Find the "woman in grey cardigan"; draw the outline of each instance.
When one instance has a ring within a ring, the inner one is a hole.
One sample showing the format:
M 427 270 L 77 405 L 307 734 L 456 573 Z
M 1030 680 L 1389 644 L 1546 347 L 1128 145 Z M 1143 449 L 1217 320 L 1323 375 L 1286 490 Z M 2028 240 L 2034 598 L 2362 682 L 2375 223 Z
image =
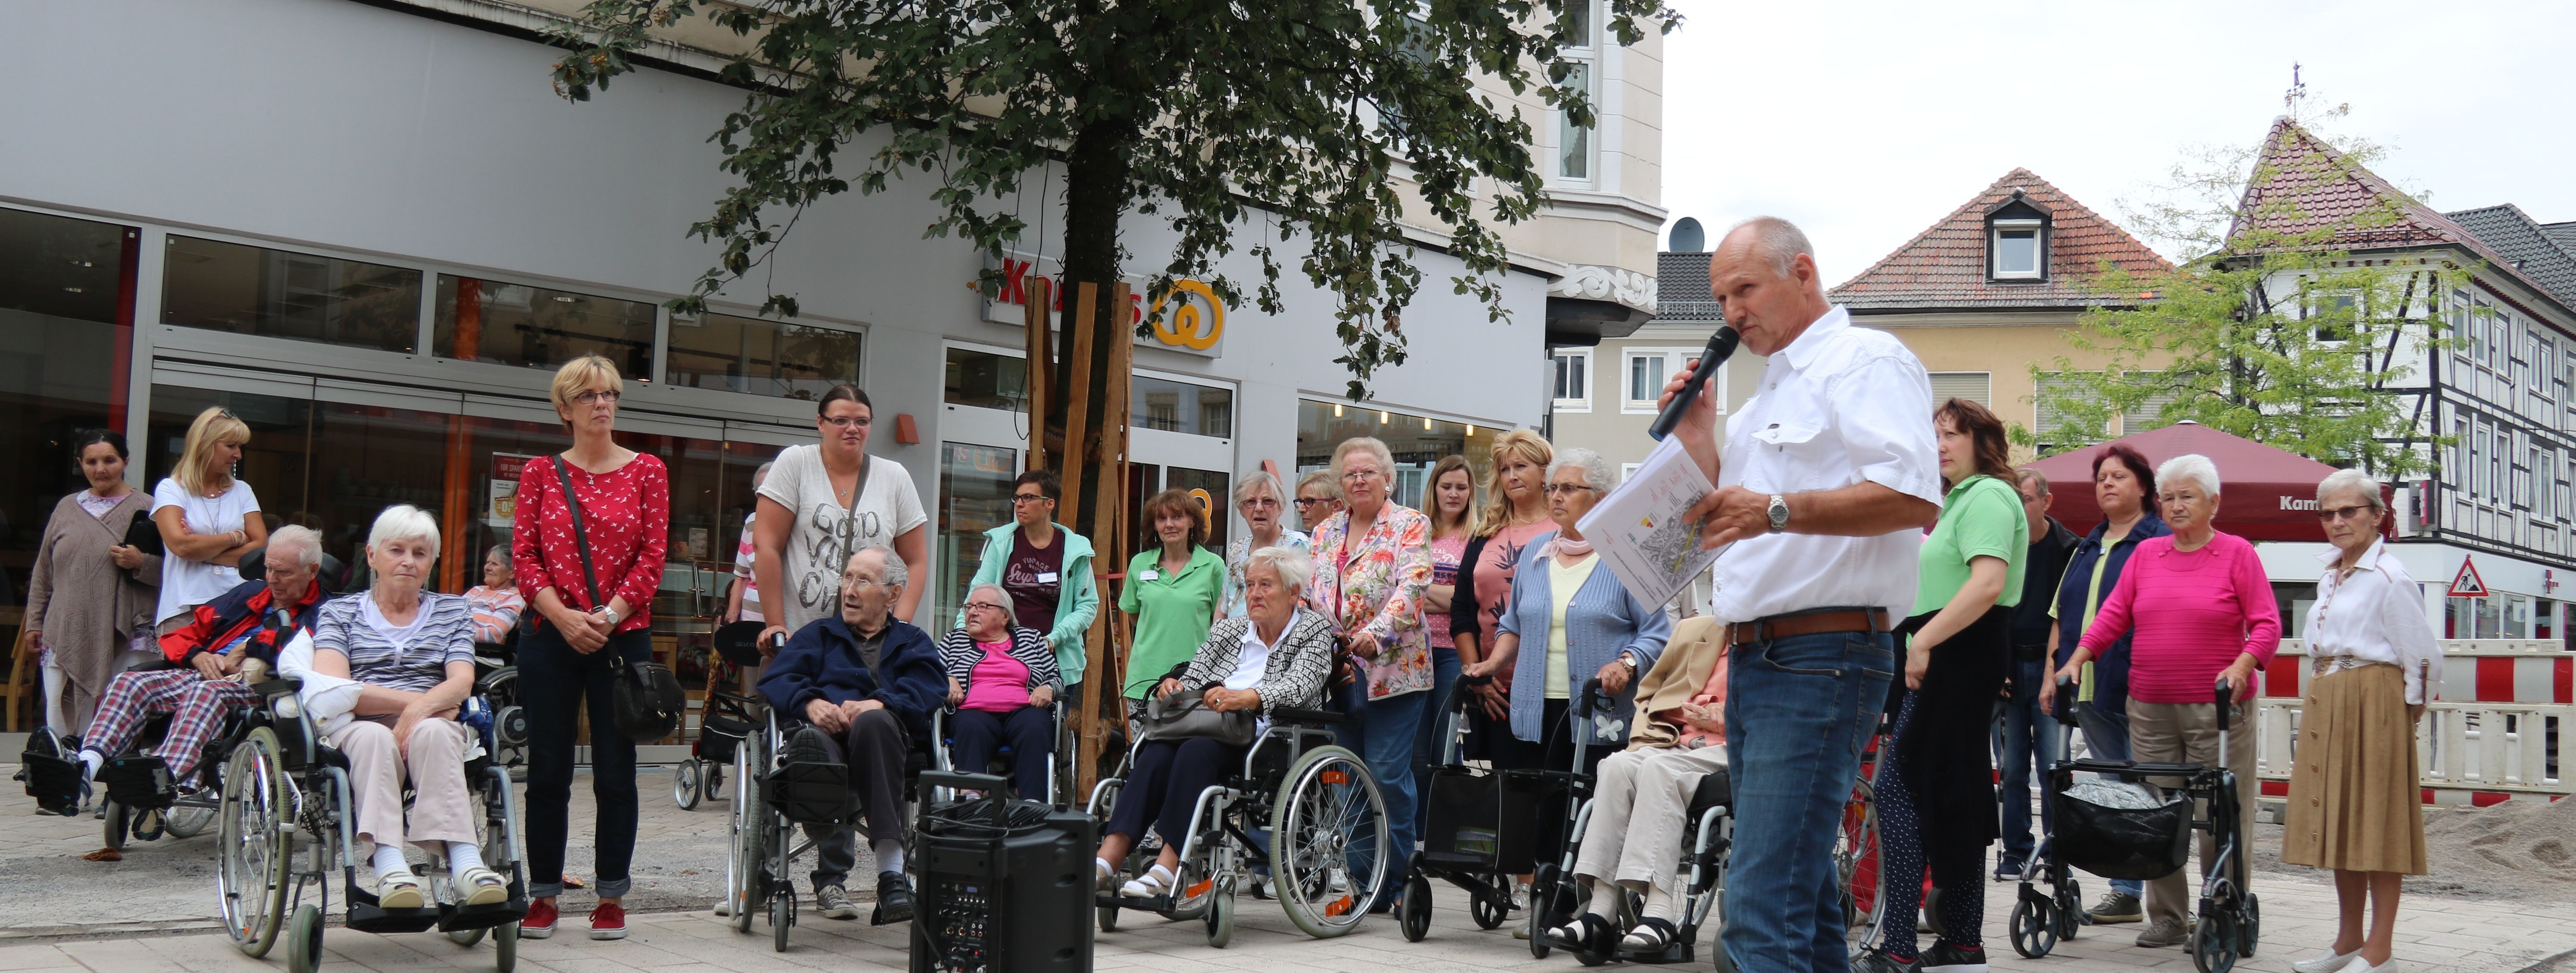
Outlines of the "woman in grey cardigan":
M 43 669 L 47 724 L 58 734 L 83 734 L 109 681 L 133 664 L 158 660 L 151 617 L 156 607 L 161 558 L 124 544 L 128 528 L 137 517 L 148 519 L 152 498 L 126 484 L 127 447 L 121 434 L 95 429 L 76 438 L 73 454 L 90 488 L 63 497 L 52 512 L 35 557 L 25 615 L 31 646 L 46 652 Z
M 1611 465 L 1593 450 L 1567 447 L 1557 452 L 1548 470 L 1545 490 L 1557 533 L 1537 538 L 1516 567 L 1510 600 L 1498 623 L 1493 652 L 1465 674 L 1485 678 L 1511 666 L 1510 725 L 1514 741 L 1497 752 L 1497 763 L 1503 767 L 1566 769 L 1573 763 L 1574 723 L 1579 723 L 1587 748 L 1581 773 L 1590 774 L 1601 759 L 1625 744 L 1625 732 L 1605 736 L 1594 721 L 1569 719 L 1570 705 L 1588 679 L 1599 678 L 1610 717 L 1624 726 L 1631 716 L 1635 676 L 1657 663 L 1673 627 L 1660 607 L 1640 604 L 1581 536 L 1577 523 L 1612 487 Z M 1536 806 L 1539 848 L 1557 847 L 1566 818 L 1560 796 Z

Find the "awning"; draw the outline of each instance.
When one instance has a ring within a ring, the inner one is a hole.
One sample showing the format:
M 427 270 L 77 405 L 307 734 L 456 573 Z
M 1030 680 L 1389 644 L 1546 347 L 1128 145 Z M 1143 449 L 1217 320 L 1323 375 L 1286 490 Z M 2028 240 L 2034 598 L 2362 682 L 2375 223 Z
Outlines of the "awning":
M 2302 455 L 2186 422 L 2110 441 L 2134 448 L 2156 466 L 2180 455 L 2199 454 L 2209 458 L 2220 474 L 2222 503 L 2215 524 L 2218 529 L 2250 540 L 2325 542 L 2326 537 L 2316 518 L 2316 487 L 2338 468 Z M 2049 513 L 2078 533 L 2087 533 L 2103 519 L 2092 488 L 2094 461 L 2111 442 L 2046 458 L 2031 464 L 2049 479 L 2054 501 Z M 2383 532 L 2393 530 L 2394 516 L 2383 519 Z M 2389 486 L 2382 484 L 2383 499 L 2391 495 Z

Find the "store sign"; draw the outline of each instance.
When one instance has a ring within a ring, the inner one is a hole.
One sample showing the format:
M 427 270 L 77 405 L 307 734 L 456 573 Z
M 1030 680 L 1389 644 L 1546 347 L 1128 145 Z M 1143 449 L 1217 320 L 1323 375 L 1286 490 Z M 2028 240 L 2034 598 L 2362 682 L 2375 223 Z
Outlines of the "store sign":
M 1151 318 L 1155 322 L 1147 340 L 1154 346 L 1210 357 L 1220 356 L 1225 327 L 1225 308 L 1208 283 L 1191 279 L 1178 280 L 1171 295 L 1147 308 L 1144 282 L 1131 278 L 1126 322 L 1131 328 Z M 1006 253 L 996 266 L 1003 280 L 984 300 L 985 320 L 1019 327 L 1025 323 L 1025 310 L 1031 283 L 1043 279 L 1054 285 L 1063 271 L 1059 261 Z M 1049 320 L 1056 323 L 1064 301 L 1061 287 L 1050 287 L 1053 297 Z
M 2462 565 L 2449 590 L 2449 596 L 2457 598 L 2485 598 L 2490 594 L 2474 566 L 2472 558 L 2464 557 Z
M 491 476 L 488 485 L 487 525 L 499 529 L 511 528 L 515 514 L 515 503 L 523 466 L 534 456 L 496 452 L 492 455 Z

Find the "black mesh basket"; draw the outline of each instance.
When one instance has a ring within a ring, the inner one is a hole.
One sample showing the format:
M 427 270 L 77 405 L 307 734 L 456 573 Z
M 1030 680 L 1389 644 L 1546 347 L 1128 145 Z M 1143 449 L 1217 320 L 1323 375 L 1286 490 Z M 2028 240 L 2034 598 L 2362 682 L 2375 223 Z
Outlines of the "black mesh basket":
M 734 759 L 737 749 L 755 730 L 754 724 L 710 712 L 702 718 L 695 754 L 699 759 L 713 763 L 729 763 Z
M 2049 795 L 2054 815 L 2054 848 L 2068 864 L 2106 878 L 2146 881 L 2172 874 L 2186 864 L 2194 817 L 2193 804 L 2188 795 L 2169 792 L 2160 806 L 2143 809 L 2112 808 L 2073 798 L 2061 788 Z

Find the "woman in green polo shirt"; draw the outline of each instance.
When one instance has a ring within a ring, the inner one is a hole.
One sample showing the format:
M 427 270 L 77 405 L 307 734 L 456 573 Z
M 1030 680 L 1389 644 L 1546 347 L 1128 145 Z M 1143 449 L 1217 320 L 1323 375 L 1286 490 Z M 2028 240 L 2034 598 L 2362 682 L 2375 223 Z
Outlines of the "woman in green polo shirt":
M 1219 615 L 1226 572 L 1223 559 L 1203 546 L 1208 528 L 1195 499 L 1178 489 L 1161 492 L 1144 503 L 1141 518 L 1153 525 L 1160 547 L 1136 553 L 1129 564 L 1117 607 L 1130 616 L 1133 646 L 1124 675 L 1124 692 L 1132 735 L 1155 684 L 1189 663 Z
M 1912 634 L 1904 665 L 1905 696 L 1894 728 L 1894 760 L 1882 763 L 1876 791 L 1886 908 L 1880 944 L 1851 962 L 1856 973 L 1894 973 L 1919 969 L 1982 971 L 1988 968 L 1981 941 L 1985 849 L 2000 836 L 1989 734 L 2010 658 L 2011 610 L 2021 595 L 2029 528 L 2009 460 L 2009 444 L 2001 420 L 1977 402 L 1952 397 L 1934 412 L 1941 468 L 1948 491 L 1937 524 L 1920 548 L 1916 612 L 1901 629 Z M 1941 936 L 1927 953 L 1917 954 L 1916 907 L 1927 865 L 1943 895 L 1938 917 Z

